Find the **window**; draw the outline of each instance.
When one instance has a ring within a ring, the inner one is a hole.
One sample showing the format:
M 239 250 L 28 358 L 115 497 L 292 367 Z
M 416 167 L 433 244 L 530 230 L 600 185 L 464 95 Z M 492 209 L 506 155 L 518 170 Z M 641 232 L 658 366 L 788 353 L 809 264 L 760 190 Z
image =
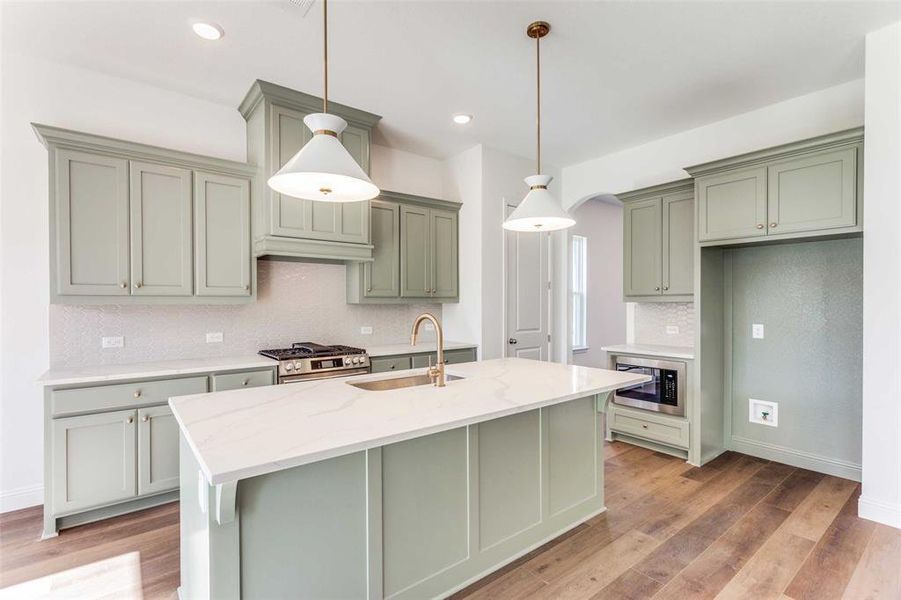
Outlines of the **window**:
M 587 238 L 583 236 L 572 235 L 572 254 L 571 258 L 572 272 L 572 330 L 571 341 L 573 350 L 587 350 Z

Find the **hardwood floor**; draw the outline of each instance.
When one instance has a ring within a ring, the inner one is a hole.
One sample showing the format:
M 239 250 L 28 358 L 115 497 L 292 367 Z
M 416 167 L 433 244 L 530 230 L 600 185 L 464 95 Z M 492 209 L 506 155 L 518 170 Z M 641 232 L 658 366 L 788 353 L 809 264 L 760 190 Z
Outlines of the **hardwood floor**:
M 710 598 L 733 599 L 901 599 L 901 531 L 856 518 L 857 483 L 729 452 L 699 470 L 671 457 L 618 442 L 605 445 L 608 511 L 454 595 L 453 599 L 681 599 Z M 68 530 L 56 538 L 40 542 L 41 509 L 37 507 L 0 515 L 0 598 L 118 598 L 173 599 L 178 582 L 178 504 L 171 504 Z

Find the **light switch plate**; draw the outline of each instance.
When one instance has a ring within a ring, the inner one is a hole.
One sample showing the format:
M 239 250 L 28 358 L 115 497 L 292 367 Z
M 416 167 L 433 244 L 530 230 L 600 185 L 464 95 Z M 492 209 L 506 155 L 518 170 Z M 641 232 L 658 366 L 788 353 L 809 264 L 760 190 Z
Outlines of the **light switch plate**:
M 361 334 L 364 335 L 371 335 L 373 332 L 373 327 L 369 326 L 365 326 L 361 327 Z
M 679 333 L 679 327 L 677 326 L 671 325 L 667 325 L 666 328 L 666 334 L 671 335 L 678 335 Z
M 102 348 L 122 348 L 124 345 L 124 337 L 120 336 L 111 336 L 109 337 L 102 337 Z
M 219 343 L 223 342 L 223 332 L 207 332 L 206 335 L 206 343 Z
M 755 339 L 764 339 L 764 324 L 752 324 L 752 337 Z
M 778 403 L 749 398 L 749 422 L 774 427 L 778 427 Z

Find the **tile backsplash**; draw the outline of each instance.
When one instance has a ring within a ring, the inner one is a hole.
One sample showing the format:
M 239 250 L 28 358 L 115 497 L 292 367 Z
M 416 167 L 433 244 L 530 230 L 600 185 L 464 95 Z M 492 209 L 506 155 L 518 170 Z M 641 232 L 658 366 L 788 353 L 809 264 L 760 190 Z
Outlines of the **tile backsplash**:
M 693 346 L 695 332 L 694 303 L 636 303 L 634 310 L 634 342 L 641 344 L 650 344 L 680 346 Z M 667 326 L 678 326 L 678 334 L 667 334 Z
M 350 305 L 345 303 L 345 267 L 341 265 L 260 260 L 258 264 L 258 297 L 256 302 L 244 305 L 221 306 L 203 305 L 50 305 L 50 362 L 52 368 L 113 364 L 160 360 L 252 354 L 263 348 L 285 347 L 296 341 L 310 341 L 365 346 L 406 341 L 413 319 L 426 310 L 441 318 L 441 306 L 436 304 L 400 305 Z M 101 348 L 101 337 L 124 336 L 124 345 L 120 348 Z M 206 333 L 220 333 L 224 340 L 218 343 L 206 343 Z M 365 325 L 373 328 L 373 334 L 364 335 L 359 332 Z

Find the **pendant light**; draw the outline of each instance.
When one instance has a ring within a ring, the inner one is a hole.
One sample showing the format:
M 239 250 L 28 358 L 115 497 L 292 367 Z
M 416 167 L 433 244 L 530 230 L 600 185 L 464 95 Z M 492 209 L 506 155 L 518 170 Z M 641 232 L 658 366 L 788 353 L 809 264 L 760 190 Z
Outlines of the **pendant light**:
M 563 229 L 573 226 L 575 222 L 546 188 L 553 177 L 541 174 L 541 128 L 540 95 L 541 90 L 540 77 L 540 40 L 550 32 L 550 26 L 547 22 L 537 21 L 529 25 L 526 32 L 528 36 L 536 40 L 537 90 L 537 163 L 536 174 L 524 179 L 530 190 L 523 200 L 503 224 L 504 229 L 521 232 L 543 232 Z
M 342 144 L 338 137 L 347 126 L 346 121 L 337 115 L 328 114 L 328 47 L 327 24 L 327 0 L 323 0 L 323 62 L 324 70 L 323 109 L 322 113 L 309 114 L 303 119 L 305 124 L 313 133 L 313 137 L 275 174 L 268 179 L 269 187 L 282 194 L 302 199 L 331 202 L 352 202 L 369 200 L 381 193 Z

